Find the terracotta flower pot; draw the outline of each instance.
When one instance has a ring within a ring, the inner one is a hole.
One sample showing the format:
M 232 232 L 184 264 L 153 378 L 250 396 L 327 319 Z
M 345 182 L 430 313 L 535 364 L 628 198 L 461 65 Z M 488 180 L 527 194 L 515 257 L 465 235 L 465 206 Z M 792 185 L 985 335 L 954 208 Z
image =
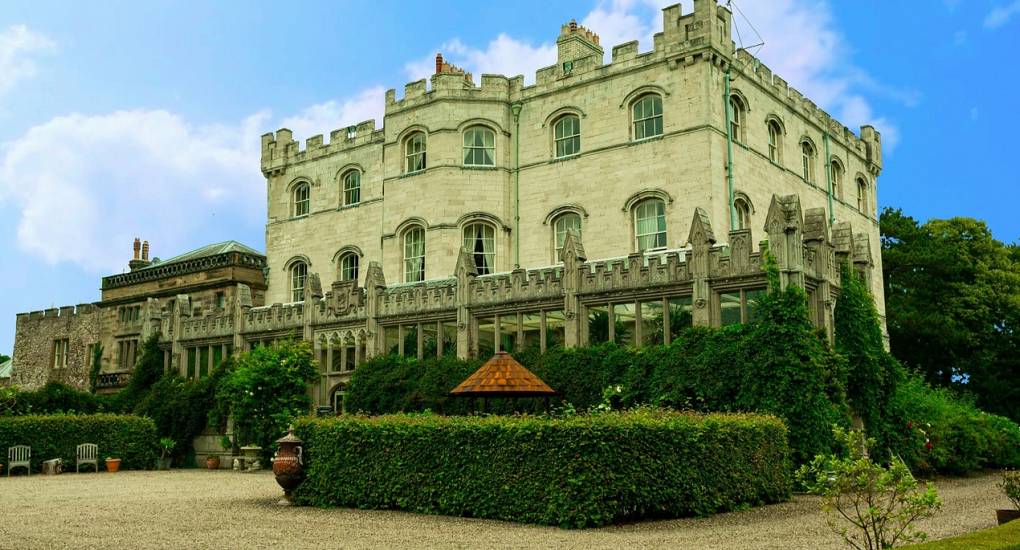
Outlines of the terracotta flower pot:
M 999 526 L 1009 522 L 1020 519 L 1020 510 L 1016 509 L 997 509 L 996 512 L 997 519 Z
M 206 459 L 206 465 L 209 470 L 219 470 L 221 461 L 219 455 L 209 455 Z
M 114 473 L 118 471 L 121 463 L 121 459 L 117 458 L 109 458 L 105 460 L 107 472 Z

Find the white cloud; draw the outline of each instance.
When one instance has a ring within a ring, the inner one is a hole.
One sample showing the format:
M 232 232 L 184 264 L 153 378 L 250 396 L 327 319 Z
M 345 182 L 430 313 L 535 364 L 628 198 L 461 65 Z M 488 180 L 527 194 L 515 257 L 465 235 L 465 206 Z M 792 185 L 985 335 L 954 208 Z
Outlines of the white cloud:
M 341 101 L 331 100 L 308 107 L 296 115 L 281 120 L 281 126 L 292 130 L 297 137 L 304 138 L 323 133 L 327 141 L 331 131 L 372 119 L 376 121 L 377 128 L 382 126 L 385 90 L 380 85 L 363 90 L 350 99 Z
M 0 31 L 0 96 L 9 91 L 21 80 L 33 77 L 38 70 L 32 56 L 54 51 L 57 47 L 50 39 L 43 35 L 32 31 L 23 25 L 15 25 Z
M 97 273 L 121 272 L 128 257 L 130 244 L 136 235 L 151 241 L 154 255 L 177 254 L 199 234 L 223 234 L 222 229 L 234 226 L 259 227 L 264 221 L 264 180 L 259 171 L 259 136 L 269 113 L 257 113 L 234 125 L 194 126 L 171 112 L 137 110 L 92 116 L 76 114 L 58 117 L 28 130 L 24 135 L 4 145 L 0 159 L 0 200 L 12 202 L 21 215 L 16 233 L 20 247 L 52 264 L 69 261 Z
M 556 63 L 556 45 L 551 43 L 533 45 L 526 41 L 516 39 L 501 33 L 483 49 L 471 47 L 456 38 L 443 43 L 436 51 L 443 53 L 445 62 L 454 64 L 475 75 L 486 74 L 499 74 L 509 76 L 524 75 L 526 83 L 534 83 L 534 71 L 539 68 Z M 405 74 L 412 81 L 430 77 L 435 71 L 435 52 L 427 56 L 410 62 L 405 65 Z
M 991 29 L 995 29 L 1005 25 L 1011 20 L 1013 16 L 1020 14 L 1020 0 L 1015 0 L 1011 3 L 993 8 L 987 15 L 984 20 L 984 27 Z

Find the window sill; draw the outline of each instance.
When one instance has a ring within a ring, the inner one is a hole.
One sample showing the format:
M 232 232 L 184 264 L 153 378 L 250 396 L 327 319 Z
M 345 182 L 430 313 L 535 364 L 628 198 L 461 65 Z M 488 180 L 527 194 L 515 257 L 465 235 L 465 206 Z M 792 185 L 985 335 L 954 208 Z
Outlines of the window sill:
M 351 204 L 343 205 L 339 206 L 337 210 L 348 210 L 357 208 L 363 204 L 363 202 L 359 201 L 359 202 Z
M 303 214 L 301 215 L 295 216 L 291 216 L 288 220 L 295 220 L 304 219 L 309 217 L 309 214 Z
M 657 135 L 643 138 L 639 139 L 632 139 L 629 144 L 634 145 L 641 144 L 653 141 L 660 140 L 664 137 L 664 134 L 659 134 Z
M 555 157 L 549 160 L 549 164 L 567 161 L 576 159 L 581 157 L 581 152 L 570 155 L 567 155 L 559 157 Z
M 462 165 L 462 169 L 469 170 L 490 171 L 494 171 L 498 168 L 494 165 L 470 165 L 464 164 L 466 165 Z
M 427 171 L 427 167 L 419 170 L 411 172 L 406 172 L 400 175 L 400 179 L 416 176 L 422 174 Z

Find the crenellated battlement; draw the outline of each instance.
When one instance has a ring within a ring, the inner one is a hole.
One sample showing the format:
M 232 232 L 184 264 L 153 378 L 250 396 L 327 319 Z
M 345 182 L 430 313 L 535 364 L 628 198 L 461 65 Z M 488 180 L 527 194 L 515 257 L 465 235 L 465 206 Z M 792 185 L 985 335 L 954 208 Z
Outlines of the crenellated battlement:
M 62 306 L 58 308 L 50 308 L 45 310 L 17 313 L 17 322 L 30 320 L 37 321 L 47 319 L 65 319 L 82 315 L 90 315 L 99 312 L 99 305 L 94 303 L 86 303 L 70 306 Z
M 382 144 L 384 137 L 383 128 L 376 128 L 376 122 L 373 118 L 348 127 L 333 130 L 330 134 L 329 143 L 325 142 L 322 134 L 307 138 L 303 149 L 299 142 L 293 139 L 293 133 L 290 129 L 282 128 L 277 131 L 264 134 L 261 139 L 261 166 L 263 173 L 267 176 L 276 170 L 280 170 L 293 163 L 319 158 L 370 144 Z
M 861 127 L 859 136 L 822 109 L 796 89 L 788 84 L 786 80 L 775 74 L 757 58 L 744 49 L 738 49 L 733 67 L 745 77 L 759 84 L 780 100 L 785 102 L 790 108 L 817 124 L 821 129 L 829 134 L 830 138 L 835 139 L 848 148 L 855 151 L 873 165 L 877 171 L 881 171 L 881 136 L 873 127 L 868 125 Z

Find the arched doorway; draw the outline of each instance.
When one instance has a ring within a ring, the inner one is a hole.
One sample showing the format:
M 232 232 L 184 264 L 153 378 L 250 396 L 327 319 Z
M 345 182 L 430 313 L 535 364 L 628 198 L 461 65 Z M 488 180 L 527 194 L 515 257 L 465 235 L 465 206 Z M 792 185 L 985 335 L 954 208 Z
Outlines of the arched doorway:
M 339 383 L 330 390 L 329 395 L 329 403 L 335 415 L 345 414 L 345 407 L 346 387 L 344 383 Z

